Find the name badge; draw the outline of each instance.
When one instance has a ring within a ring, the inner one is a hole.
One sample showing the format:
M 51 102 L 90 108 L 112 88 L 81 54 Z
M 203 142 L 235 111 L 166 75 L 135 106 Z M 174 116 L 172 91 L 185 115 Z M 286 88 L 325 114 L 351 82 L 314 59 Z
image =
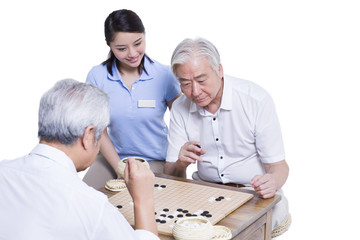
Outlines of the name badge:
M 156 104 L 156 100 L 138 100 L 138 107 L 141 108 L 155 108 Z

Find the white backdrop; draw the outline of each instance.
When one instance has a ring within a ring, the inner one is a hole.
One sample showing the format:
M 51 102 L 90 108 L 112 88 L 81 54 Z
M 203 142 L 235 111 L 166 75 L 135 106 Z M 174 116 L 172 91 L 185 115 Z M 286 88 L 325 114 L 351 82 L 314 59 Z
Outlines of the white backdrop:
M 287 160 L 290 166 L 290 175 L 284 189 L 289 199 L 293 222 L 289 231 L 280 239 L 347 239 L 357 233 L 357 224 L 349 218 L 354 214 L 360 214 L 359 205 L 355 195 L 358 190 L 357 163 L 360 159 L 358 152 L 360 128 L 359 105 L 360 101 L 358 84 L 360 77 L 360 8 L 355 1 L 303 1 L 241 1 L 237 0 L 217 1 L 206 0 L 156 1 L 139 0 L 97 1 L 81 1 L 13 0 L 0 3 L 0 55 L 1 67 L 0 104 L 1 118 L 0 159 L 10 159 L 27 154 L 37 143 L 37 117 L 38 105 L 41 95 L 57 81 L 70 77 L 84 82 L 90 68 L 106 59 L 108 51 L 103 34 L 103 22 L 110 12 L 122 8 L 132 9 L 141 17 L 146 28 L 147 52 L 149 56 L 165 64 L 169 64 L 171 54 L 176 45 L 185 38 L 199 36 L 207 38 L 215 44 L 220 52 L 225 73 L 253 81 L 267 89 L 274 98 L 283 131 Z

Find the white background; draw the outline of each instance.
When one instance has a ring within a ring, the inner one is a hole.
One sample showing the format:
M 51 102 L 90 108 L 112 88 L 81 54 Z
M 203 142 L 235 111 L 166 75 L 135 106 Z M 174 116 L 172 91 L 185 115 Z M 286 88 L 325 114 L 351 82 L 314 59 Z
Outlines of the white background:
M 200 36 L 207 38 L 217 46 L 222 58 L 225 73 L 253 81 L 267 89 L 274 98 L 282 127 L 287 159 L 290 166 L 290 176 L 283 190 L 289 199 L 293 222 L 290 230 L 278 239 L 348 239 L 359 233 L 356 221 L 349 218 L 359 213 L 358 189 L 359 181 L 357 175 L 360 123 L 359 111 L 360 49 L 360 8 L 355 1 L 238 1 L 183 0 L 179 1 L 118 0 L 114 1 L 67 1 L 13 0 L 0 2 L 0 77 L 0 127 L 0 159 L 10 159 L 27 154 L 37 144 L 37 115 L 39 100 L 42 94 L 58 80 L 70 77 L 84 82 L 90 68 L 106 59 L 108 51 L 103 35 L 103 22 L 110 12 L 122 8 L 132 9 L 141 17 L 146 28 L 147 52 L 149 56 L 165 64 L 169 64 L 172 51 L 183 38 Z

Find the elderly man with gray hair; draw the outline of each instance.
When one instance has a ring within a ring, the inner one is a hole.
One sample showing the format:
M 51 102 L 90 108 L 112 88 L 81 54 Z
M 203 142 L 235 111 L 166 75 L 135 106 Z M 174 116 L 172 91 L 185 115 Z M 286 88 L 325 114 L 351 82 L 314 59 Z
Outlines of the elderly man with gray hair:
M 289 169 L 285 159 L 282 137 L 279 123 L 272 98 L 263 88 L 249 81 L 224 75 L 223 67 L 220 61 L 220 56 L 215 46 L 206 39 L 199 38 L 197 39 L 186 39 L 177 46 L 172 55 L 171 66 L 175 77 L 179 80 L 183 96 L 174 102 L 171 111 L 167 156 L 165 168 L 165 173 L 176 176 L 186 177 L 186 169 L 191 164 L 197 163 L 198 171 L 193 174 L 194 179 L 234 186 L 243 186 L 253 189 L 262 198 L 272 198 L 276 193 L 282 195 L 282 200 L 273 208 L 273 229 L 282 224 L 288 218 L 288 203 L 281 189 L 288 177 Z
M 92 164 L 99 151 L 103 133 L 109 123 L 109 107 L 106 93 L 96 87 L 86 83 L 82 83 L 69 79 L 58 82 L 41 97 L 39 112 L 39 127 L 38 134 L 40 142 L 28 155 L 17 159 L 0 162 L 0 239 L 91 239 L 158 239 L 154 213 L 153 187 L 154 181 L 154 174 L 144 166 L 133 159 L 129 159 L 125 171 L 125 180 L 134 203 L 135 225 L 133 229 L 116 207 L 112 206 L 105 195 L 88 186 L 78 177 L 77 172 L 84 170 Z

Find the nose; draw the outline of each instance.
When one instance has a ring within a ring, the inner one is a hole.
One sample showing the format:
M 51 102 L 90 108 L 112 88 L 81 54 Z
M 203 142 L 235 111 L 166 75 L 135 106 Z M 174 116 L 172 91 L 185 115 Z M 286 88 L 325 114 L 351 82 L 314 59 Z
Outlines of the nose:
M 129 47 L 128 56 L 130 58 L 137 56 L 136 55 L 136 51 L 133 47 Z
M 195 97 L 199 96 L 201 92 L 200 85 L 195 81 L 194 80 L 192 87 L 192 95 Z

